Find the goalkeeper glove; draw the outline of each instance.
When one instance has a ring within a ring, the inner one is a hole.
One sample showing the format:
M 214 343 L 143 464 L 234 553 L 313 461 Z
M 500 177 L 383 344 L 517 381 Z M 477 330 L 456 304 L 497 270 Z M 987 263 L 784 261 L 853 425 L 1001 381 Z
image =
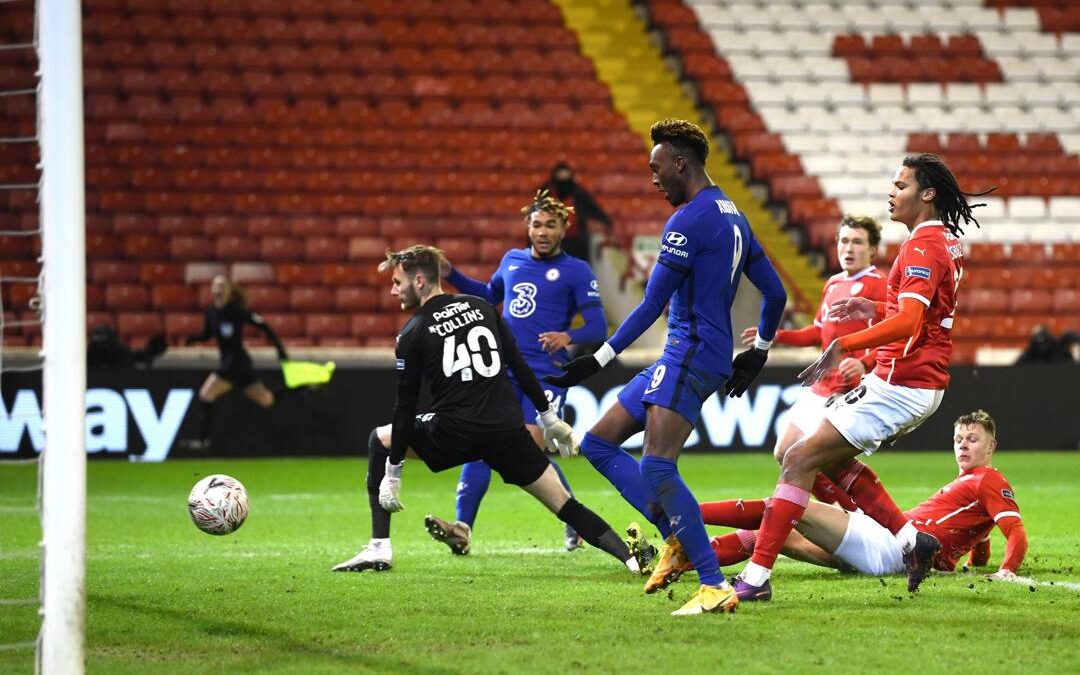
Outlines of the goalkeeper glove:
M 768 351 L 755 348 L 751 348 L 741 353 L 734 358 L 732 374 L 724 385 L 724 394 L 732 398 L 740 397 L 759 374 L 768 358 Z
M 403 510 L 404 506 L 400 499 L 401 475 L 403 466 L 403 462 L 396 465 L 391 463 L 388 457 L 385 466 L 385 474 L 380 483 L 379 490 L 379 503 L 387 512 L 397 512 Z
M 564 372 L 564 375 L 554 376 L 548 375 L 544 377 L 544 381 L 559 387 L 566 388 L 576 385 L 598 372 L 614 358 L 615 353 L 611 346 L 606 342 L 592 355 L 582 356 L 574 359 L 560 366 Z
M 567 458 L 576 454 L 577 447 L 574 441 L 571 427 L 558 417 L 554 409 L 549 407 L 549 409 L 537 415 L 536 419 L 538 424 L 543 430 L 545 446 L 553 452 L 557 451 L 562 457 Z

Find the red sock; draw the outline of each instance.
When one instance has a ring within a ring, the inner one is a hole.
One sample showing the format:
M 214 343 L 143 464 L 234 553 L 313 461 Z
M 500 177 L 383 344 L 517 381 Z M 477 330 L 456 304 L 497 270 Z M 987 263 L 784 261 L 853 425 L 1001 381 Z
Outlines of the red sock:
M 823 473 L 819 473 L 816 478 L 811 490 L 814 496 L 820 501 L 827 504 L 831 504 L 836 503 L 842 508 L 848 511 L 852 511 L 856 510 L 857 506 L 847 494 L 842 490 L 828 477 Z
M 754 530 L 759 528 L 766 504 L 765 500 L 728 500 L 724 501 L 703 503 L 700 506 L 704 524 L 715 525 Z
M 765 510 L 751 562 L 771 570 L 787 538 L 805 511 L 809 498 L 809 491 L 791 484 L 781 483 L 777 485 L 773 496 Z
M 836 482 L 854 501 L 865 514 L 895 534 L 907 523 L 908 519 L 899 508 L 881 483 L 876 473 L 868 466 L 857 460 L 854 460 L 836 476 Z
M 711 539 L 710 543 L 715 553 L 719 565 L 723 567 L 733 565 L 746 560 L 750 557 L 754 547 L 755 533 L 747 530 L 740 530 L 735 533 L 731 533 Z

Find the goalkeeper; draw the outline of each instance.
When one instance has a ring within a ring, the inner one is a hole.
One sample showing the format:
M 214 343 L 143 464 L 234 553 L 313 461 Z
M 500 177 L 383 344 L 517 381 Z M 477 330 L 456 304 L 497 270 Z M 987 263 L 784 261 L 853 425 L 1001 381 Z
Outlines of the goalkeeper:
M 508 483 L 518 485 L 581 534 L 588 543 L 618 558 L 631 571 L 640 572 L 639 564 L 625 544 L 600 517 L 572 497 L 563 486 L 551 464 L 525 429 L 523 417 L 507 373 L 507 366 L 538 411 L 537 424 L 544 430 L 544 444 L 568 457 L 574 446 L 571 429 L 550 407 L 537 380 L 522 357 L 507 326 L 491 303 L 475 296 L 447 294 L 441 289 L 440 268 L 444 255 L 433 247 L 419 245 L 389 254 L 378 269 L 392 272 L 391 293 L 399 298 L 402 309 L 416 312 L 398 335 L 396 354 L 398 390 L 391 424 L 379 427 L 370 434 L 367 485 L 372 521 L 372 539 L 356 556 L 332 568 L 335 572 L 391 569 L 390 514 L 404 508 L 400 494 L 403 462 L 410 447 L 432 471 L 438 472 L 479 459 L 484 461 Z M 431 402 L 427 412 L 416 415 L 422 378 L 430 382 Z

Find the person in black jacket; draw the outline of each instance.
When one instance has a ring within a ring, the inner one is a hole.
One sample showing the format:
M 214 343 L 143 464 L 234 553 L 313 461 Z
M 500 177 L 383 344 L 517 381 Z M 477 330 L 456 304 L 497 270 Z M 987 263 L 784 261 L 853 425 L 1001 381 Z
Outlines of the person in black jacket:
M 568 227 L 561 246 L 566 253 L 591 263 L 591 235 L 589 227 L 589 220 L 600 221 L 609 232 L 612 226 L 612 220 L 583 186 L 575 180 L 573 168 L 565 162 L 558 162 L 552 169 L 549 181 L 540 188 L 550 190 L 553 196 L 569 208 Z
M 191 344 L 215 338 L 220 352 L 220 366 L 208 375 L 199 392 L 202 415 L 198 438 L 184 443 L 186 449 L 197 451 L 208 449 L 214 402 L 234 388 L 242 390 L 245 396 L 263 408 L 269 408 L 275 404 L 275 394 L 256 377 L 251 357 L 243 346 L 243 328 L 249 324 L 262 331 L 276 348 L 279 359 L 283 361 L 288 358 L 285 348 L 270 326 L 256 313 L 247 308 L 244 292 L 226 277 L 219 275 L 213 279 L 211 285 L 212 305 L 205 310 L 205 323 L 201 334 L 187 337 L 186 344 Z

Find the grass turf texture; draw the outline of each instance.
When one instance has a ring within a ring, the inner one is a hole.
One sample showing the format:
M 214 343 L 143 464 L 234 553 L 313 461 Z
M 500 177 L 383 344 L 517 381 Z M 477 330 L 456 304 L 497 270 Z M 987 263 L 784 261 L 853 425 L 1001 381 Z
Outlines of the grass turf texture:
M 528 496 L 495 480 L 480 513 L 471 555 L 457 558 L 423 531 L 424 513 L 452 517 L 456 470 L 433 476 L 415 459 L 406 465 L 402 496 L 408 510 L 394 517 L 395 568 L 388 573 L 330 573 L 330 566 L 348 558 L 369 538 L 362 460 L 177 460 L 155 465 L 92 461 L 89 467 L 87 655 L 89 673 L 201 673 L 213 671 L 276 673 L 633 672 L 672 660 L 681 672 L 876 672 L 913 668 L 938 672 L 1077 672 L 1080 667 L 1080 569 L 1073 569 L 1080 542 L 1073 518 L 1080 510 L 1080 454 L 1001 452 L 996 461 L 1016 489 L 1031 543 L 1021 574 L 1056 586 L 988 582 L 980 575 L 934 575 L 915 596 L 906 593 L 904 579 L 851 576 L 782 559 L 776 570 L 772 603 L 744 604 L 734 616 L 669 617 L 697 586 L 692 573 L 666 593 L 645 597 L 638 579 L 596 549 L 564 552 L 561 524 Z M 36 465 L 0 464 L 0 599 L 33 598 L 39 592 L 39 531 L 34 505 Z M 699 499 L 761 497 L 770 494 L 778 472 L 767 455 L 685 456 L 680 466 Z M 234 535 L 216 538 L 199 532 L 188 519 L 185 497 L 199 477 L 220 471 L 244 481 L 253 499 L 249 521 Z M 884 453 L 870 460 L 901 505 L 914 505 L 956 473 L 950 452 L 922 454 Z M 562 463 L 579 498 L 620 529 L 639 518 L 582 457 Z M 0 643 L 32 642 L 39 628 L 36 603 L 0 605 Z M 0 650 L 0 673 L 32 673 L 31 649 Z M 994 531 L 992 565 L 1001 561 L 1004 539 Z

